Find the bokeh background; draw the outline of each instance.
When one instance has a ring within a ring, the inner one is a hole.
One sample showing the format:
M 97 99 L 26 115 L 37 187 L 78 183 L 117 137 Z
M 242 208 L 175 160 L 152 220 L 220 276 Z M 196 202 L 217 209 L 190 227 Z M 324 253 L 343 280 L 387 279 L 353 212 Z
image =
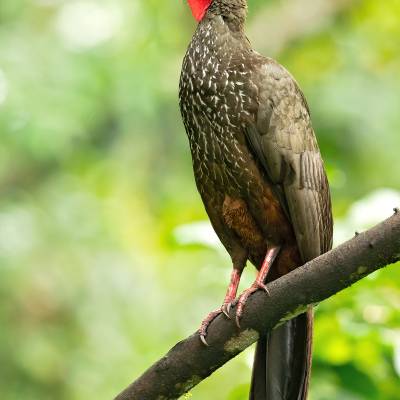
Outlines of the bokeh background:
M 205 314 L 221 303 L 230 271 L 230 261 L 212 233 L 193 181 L 189 151 L 178 108 L 177 91 L 181 60 L 195 26 L 185 0 L 0 0 L 0 396 L 1 400 L 110 399 L 179 340 L 194 331 Z M 332 188 L 336 245 L 392 213 L 392 208 L 400 204 L 400 2 L 396 0 L 250 0 L 248 34 L 256 49 L 277 59 L 294 74 L 307 97 Z M 319 306 L 316 311 L 315 350 L 310 400 L 400 399 L 400 273 L 398 264 L 376 273 Z M 186 399 L 242 400 L 247 397 L 252 353 L 249 349 L 186 395 Z M 254 268 L 247 268 L 242 288 L 254 279 Z

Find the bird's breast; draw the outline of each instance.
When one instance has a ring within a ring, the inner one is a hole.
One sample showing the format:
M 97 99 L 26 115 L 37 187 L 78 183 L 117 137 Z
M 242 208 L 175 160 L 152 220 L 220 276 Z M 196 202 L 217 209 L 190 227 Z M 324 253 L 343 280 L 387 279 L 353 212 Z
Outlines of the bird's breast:
M 187 134 L 189 139 L 196 179 L 202 185 L 198 188 L 202 191 L 203 181 L 212 181 L 216 186 L 221 185 L 239 190 L 249 185 L 253 174 L 249 168 L 252 158 L 247 146 L 243 131 L 243 127 L 249 122 L 254 120 L 257 94 L 255 88 L 250 79 L 250 73 L 242 63 L 235 69 L 227 60 L 222 61 L 218 54 L 211 52 L 206 46 L 192 45 L 189 49 L 184 59 L 180 85 L 180 107 Z

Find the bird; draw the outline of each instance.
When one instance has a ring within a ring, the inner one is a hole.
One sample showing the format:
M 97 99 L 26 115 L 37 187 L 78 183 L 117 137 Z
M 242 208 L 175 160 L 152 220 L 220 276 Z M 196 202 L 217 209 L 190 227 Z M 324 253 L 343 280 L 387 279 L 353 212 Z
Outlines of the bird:
M 239 327 L 248 297 L 257 290 L 264 290 L 268 296 L 267 284 L 331 249 L 333 225 L 330 189 L 323 161 L 312 125 L 309 107 L 304 95 L 294 77 L 276 61 L 253 50 L 245 32 L 247 0 L 187 0 L 197 25 L 183 60 L 179 86 L 179 103 L 182 118 L 189 142 L 196 185 L 213 228 L 232 260 L 231 278 L 221 307 L 206 316 L 199 329 L 200 340 L 207 345 L 207 329 L 214 319 L 222 313 L 229 317 L 232 306 L 235 305 L 236 323 Z M 310 307 L 306 312 L 287 322 L 269 333 L 261 333 L 256 346 L 249 398 L 253 400 L 302 400 L 307 398 L 312 356 L 313 311 Z M 237 292 L 242 273 L 248 261 L 258 270 L 254 283 L 237 298 Z

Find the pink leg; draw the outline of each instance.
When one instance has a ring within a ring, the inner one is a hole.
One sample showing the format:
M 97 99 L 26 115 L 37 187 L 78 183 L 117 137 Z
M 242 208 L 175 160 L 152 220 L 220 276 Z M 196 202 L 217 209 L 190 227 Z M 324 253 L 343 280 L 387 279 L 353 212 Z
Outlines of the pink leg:
M 236 313 L 236 323 L 239 328 L 240 326 L 240 319 L 243 313 L 244 306 L 249 296 L 253 293 L 260 289 L 264 290 L 268 295 L 269 293 L 265 283 L 266 278 L 271 266 L 279 252 L 280 248 L 278 247 L 271 247 L 267 252 L 263 263 L 261 268 L 258 273 L 256 279 L 250 288 L 246 289 L 240 296 L 238 301 Z
M 207 329 L 210 324 L 219 314 L 224 313 L 229 319 L 229 313 L 232 302 L 234 301 L 236 297 L 237 291 L 240 281 L 242 271 L 234 267 L 231 274 L 230 282 L 227 289 L 226 295 L 224 299 L 223 305 L 218 309 L 208 314 L 206 318 L 202 322 L 199 331 L 201 341 L 206 345 L 208 345 L 205 339 L 207 333 Z

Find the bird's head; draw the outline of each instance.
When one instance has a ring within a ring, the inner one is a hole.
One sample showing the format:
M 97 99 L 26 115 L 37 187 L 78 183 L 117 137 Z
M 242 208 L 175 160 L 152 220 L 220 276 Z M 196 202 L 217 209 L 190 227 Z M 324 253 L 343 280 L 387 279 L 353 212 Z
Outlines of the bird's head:
M 213 0 L 188 0 L 189 5 L 191 9 L 192 13 L 194 17 L 197 21 L 201 21 L 205 14 L 207 10 L 211 4 Z
M 212 9 L 213 14 L 219 16 L 217 15 L 224 17 L 225 20 L 231 22 L 233 26 L 241 26 L 246 18 L 247 10 L 247 0 L 187 0 L 190 7 L 193 15 L 198 22 L 202 20 L 206 13 L 209 8 Z

